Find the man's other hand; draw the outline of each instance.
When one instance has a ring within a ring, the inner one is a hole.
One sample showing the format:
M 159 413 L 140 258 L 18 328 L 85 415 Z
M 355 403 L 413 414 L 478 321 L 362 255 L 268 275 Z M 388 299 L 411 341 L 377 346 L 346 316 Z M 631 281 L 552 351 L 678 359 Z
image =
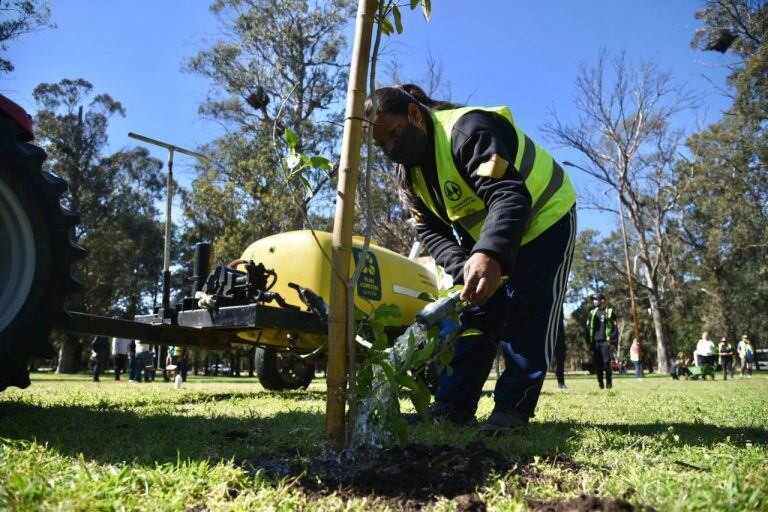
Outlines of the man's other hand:
M 499 286 L 501 281 L 501 269 L 499 263 L 491 257 L 481 252 L 477 252 L 468 259 L 464 266 L 463 273 L 465 286 L 461 294 L 461 299 L 472 304 L 483 304 L 493 295 Z

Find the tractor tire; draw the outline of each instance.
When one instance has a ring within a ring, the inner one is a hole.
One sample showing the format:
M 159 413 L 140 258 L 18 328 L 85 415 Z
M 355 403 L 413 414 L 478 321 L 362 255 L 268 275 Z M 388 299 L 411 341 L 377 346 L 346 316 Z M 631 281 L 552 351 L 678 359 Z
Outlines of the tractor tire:
M 84 256 L 84 250 L 72 241 L 69 235 L 79 218 L 61 207 L 60 198 L 67 188 L 65 181 L 41 169 L 47 154 L 41 149 L 24 141 L 30 135 L 25 136 L 19 124 L 7 115 L 0 114 L 0 239 L 3 247 L 0 251 L 0 362 L 0 392 L 10 386 L 24 388 L 30 385 L 28 367 L 34 357 L 55 357 L 55 352 L 49 340 L 50 331 L 55 324 L 66 317 L 64 302 L 67 293 L 79 291 L 81 284 L 70 273 L 71 264 Z
M 314 377 L 314 364 L 308 363 L 291 353 L 268 347 L 255 347 L 255 370 L 260 383 L 265 389 L 277 391 L 300 389 L 306 389 Z

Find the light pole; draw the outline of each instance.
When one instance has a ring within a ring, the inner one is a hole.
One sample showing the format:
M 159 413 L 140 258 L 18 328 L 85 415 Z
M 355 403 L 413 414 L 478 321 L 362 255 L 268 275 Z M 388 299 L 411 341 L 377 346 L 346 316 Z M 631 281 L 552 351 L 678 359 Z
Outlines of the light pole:
M 621 196 L 624 184 L 622 181 L 622 190 L 618 190 L 617 196 L 620 216 L 622 234 L 625 256 L 625 260 L 627 277 L 630 294 L 631 306 L 633 318 L 634 330 L 635 338 L 640 341 L 638 320 L 632 273 L 629 256 L 628 245 L 628 241 L 625 226 L 623 204 Z M 576 168 L 590 174 L 580 166 L 568 161 L 563 161 L 563 165 Z

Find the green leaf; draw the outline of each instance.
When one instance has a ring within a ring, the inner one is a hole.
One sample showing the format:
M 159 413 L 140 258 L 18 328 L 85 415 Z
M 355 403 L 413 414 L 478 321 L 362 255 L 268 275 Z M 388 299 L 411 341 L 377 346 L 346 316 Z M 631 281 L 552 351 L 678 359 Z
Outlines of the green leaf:
M 421 367 L 425 363 L 429 361 L 433 355 L 437 340 L 435 337 L 430 337 L 427 342 L 416 354 L 414 360 L 414 367 L 416 368 Z
M 382 31 L 385 35 L 389 35 L 393 33 L 394 31 L 394 27 L 388 18 L 381 18 L 380 23 L 380 24 Z
M 482 335 L 483 335 L 483 331 L 482 331 L 478 329 L 467 329 L 461 333 L 459 337 Z
M 395 434 L 397 438 L 399 444 L 401 448 L 405 448 L 408 444 L 408 421 L 402 416 L 400 415 L 392 419 L 391 424 L 391 429 Z
M 320 156 L 314 156 L 309 159 L 309 165 L 312 167 L 323 170 L 329 171 L 333 170 L 329 160 L 327 158 Z
M 312 197 L 314 192 L 312 187 L 310 183 L 304 176 L 300 175 L 299 174 L 298 178 L 302 184 L 305 190 L 306 194 L 310 197 Z
M 409 393 L 409 397 L 417 412 L 426 420 L 428 415 L 429 404 L 431 399 L 429 389 L 425 382 L 419 380 L 416 384 L 416 389 Z
M 412 364 L 415 353 L 416 343 L 415 337 L 411 331 L 407 341 L 407 347 L 401 368 L 405 370 L 410 369 Z
M 420 0 L 410 0 L 410 6 L 411 10 L 414 10 L 418 5 Z
M 286 141 L 288 145 L 291 149 L 294 149 L 298 141 L 297 137 L 293 131 L 287 128 L 286 127 L 284 136 Z
M 403 28 L 402 24 L 401 15 L 400 11 L 397 5 L 393 5 L 393 16 L 395 24 L 395 28 L 398 34 L 400 34 L 403 32 Z
M 381 362 L 380 365 L 386 376 L 388 381 L 391 382 L 397 382 L 396 375 L 394 369 L 388 364 L 384 362 Z
M 464 287 L 465 286 L 461 284 L 457 284 L 448 289 L 440 291 L 439 296 L 441 298 L 452 294 L 463 289 Z
M 417 381 L 411 377 L 407 375 L 401 374 L 395 374 L 395 382 L 401 386 L 412 391 L 417 391 L 419 388 Z
M 423 292 L 419 294 L 418 299 L 422 300 L 426 302 L 433 302 L 437 299 L 431 294 L 427 292 Z
M 398 318 L 398 319 L 402 317 L 402 312 L 399 306 L 395 304 L 382 304 L 372 312 L 372 316 L 374 319 L 387 317 Z
M 429 22 L 431 14 L 431 0 L 421 0 L 421 4 L 423 13 L 426 21 Z

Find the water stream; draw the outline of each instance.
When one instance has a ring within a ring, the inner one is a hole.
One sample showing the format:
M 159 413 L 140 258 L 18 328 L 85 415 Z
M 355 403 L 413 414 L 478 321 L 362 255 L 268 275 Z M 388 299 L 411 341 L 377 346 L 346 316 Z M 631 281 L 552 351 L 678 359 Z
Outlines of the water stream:
M 389 381 L 380 365 L 373 364 L 373 372 L 371 394 L 358 404 L 357 412 L 351 439 L 350 448 L 353 453 L 361 448 L 366 447 L 376 449 L 392 444 L 394 436 L 390 426 L 393 420 L 399 416 L 400 412 L 398 383 Z M 410 336 L 414 338 L 416 347 L 422 346 L 427 340 L 427 333 L 419 324 L 412 324 L 402 335 L 398 337 L 388 354 L 387 363 L 396 368 L 408 350 Z

